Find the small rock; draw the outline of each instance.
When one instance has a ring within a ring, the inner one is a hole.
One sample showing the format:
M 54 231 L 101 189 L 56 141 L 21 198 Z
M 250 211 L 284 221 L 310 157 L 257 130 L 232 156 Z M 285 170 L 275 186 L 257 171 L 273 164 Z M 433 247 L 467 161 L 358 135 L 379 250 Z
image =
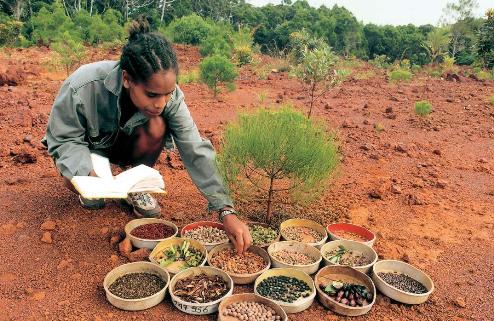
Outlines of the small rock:
M 101 235 L 107 237 L 110 231 L 111 230 L 107 227 L 104 227 L 100 229 L 100 231 Z
M 447 185 L 447 181 L 445 180 L 441 180 L 441 179 L 437 181 L 436 186 L 439 188 L 444 189 Z
M 34 292 L 33 288 L 29 287 L 30 288 L 26 288 L 24 291 L 26 295 L 30 296 L 34 294 Z
M 61 260 L 57 267 L 58 270 L 62 270 L 69 266 L 70 262 L 69 260 Z
M 110 239 L 110 245 L 113 249 L 114 248 L 119 244 L 122 239 L 123 238 L 119 235 L 113 235 Z
M 41 240 L 41 241 L 45 243 L 50 244 L 53 242 L 51 233 L 49 232 L 44 232 L 42 237 Z
M 352 125 L 349 121 L 345 120 L 342 124 L 341 126 L 344 128 L 350 128 L 354 127 L 353 124 Z
M 382 193 L 381 195 L 380 191 L 373 189 L 375 190 L 372 190 L 368 193 L 369 197 L 376 199 L 382 199 Z
M 131 262 L 144 261 L 149 257 L 150 253 L 151 253 L 149 249 L 145 248 L 141 248 L 137 250 L 132 252 L 127 256 L 128 258 Z
M 446 101 L 446 102 L 451 103 L 455 102 L 453 101 L 455 100 L 451 98 L 447 98 Z
M 110 260 L 114 265 L 118 263 L 119 259 L 118 256 L 113 254 L 113 255 L 110 256 Z
M 488 162 L 486 158 L 481 158 L 477 161 L 480 163 L 487 163 Z
M 393 113 L 393 109 L 390 105 L 390 107 L 388 107 L 385 109 L 385 113 Z
M 24 151 L 13 157 L 13 160 L 18 163 L 25 164 L 35 163 L 37 160 L 36 156 L 33 154 L 29 152 L 26 152 Z
M 47 220 L 42 224 L 40 228 L 43 230 L 47 231 L 51 231 L 55 230 L 56 227 L 56 223 L 52 220 Z
M 17 228 L 14 224 L 8 223 L 0 226 L 0 234 L 6 235 L 10 235 L 14 234 L 17 230 Z
M 393 113 L 389 113 L 391 114 L 386 114 L 385 116 L 386 118 L 391 119 L 393 120 L 397 118 L 397 115 Z
M 370 121 L 367 119 L 366 118 L 363 122 L 363 124 L 368 125 L 370 124 Z
M 126 256 L 132 252 L 132 246 L 131 242 L 129 238 L 125 238 L 122 242 L 119 243 L 119 250 L 122 255 Z
M 393 96 L 392 95 L 390 99 L 393 101 L 399 101 L 399 99 L 397 97 Z
M 441 150 L 437 149 L 434 149 L 433 151 L 433 155 L 434 154 L 439 156 L 443 154 L 442 153 Z
M 395 194 L 401 194 L 402 192 L 402 191 L 400 186 L 396 184 L 392 184 L 391 187 L 391 192 Z
M 375 153 L 373 153 L 369 155 L 369 158 L 376 160 L 379 160 L 380 158 L 379 154 Z
M 401 258 L 404 262 L 409 263 L 410 263 L 410 258 L 408 254 L 406 253 L 404 254 L 403 254 Z
M 399 145 L 396 145 L 394 149 L 395 149 L 395 151 L 403 153 L 407 153 L 408 150 L 406 146 L 402 144 L 397 144 Z
M 368 151 L 372 149 L 373 146 L 370 144 L 367 143 L 365 144 L 361 146 L 360 145 L 360 149 L 365 150 L 363 151 Z
M 23 139 L 24 142 L 27 143 L 31 143 L 33 137 L 31 136 L 33 135 L 26 135 Z
M 457 307 L 464 308 L 466 307 L 466 302 L 464 298 L 463 297 L 459 297 L 454 300 L 454 303 Z
M 423 199 L 421 195 L 417 194 L 410 194 L 408 195 L 407 196 L 407 204 L 410 205 L 426 205 L 426 203 Z

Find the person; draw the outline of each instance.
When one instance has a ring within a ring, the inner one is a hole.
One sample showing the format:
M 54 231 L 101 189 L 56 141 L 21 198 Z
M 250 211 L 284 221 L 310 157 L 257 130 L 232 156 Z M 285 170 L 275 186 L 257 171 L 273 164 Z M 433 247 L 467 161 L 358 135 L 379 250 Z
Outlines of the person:
M 144 17 L 131 24 L 128 41 L 124 47 L 119 61 L 102 61 L 83 65 L 65 80 L 54 102 L 43 141 L 52 157 L 68 188 L 77 193 L 70 182 L 71 177 L 78 175 L 95 175 L 89 153 L 95 153 L 108 157 L 111 163 L 124 167 L 144 164 L 153 167 L 164 148 L 176 146 L 192 180 L 207 199 L 209 210 L 217 211 L 228 235 L 239 253 L 243 253 L 253 242 L 248 227 L 237 216 L 228 192 L 219 175 L 215 163 L 215 151 L 210 141 L 202 139 L 185 102 L 183 93 L 177 84 L 177 79 L 179 68 L 176 55 L 170 42 L 159 34 L 150 32 L 149 24 Z M 149 193 L 130 193 L 126 201 L 138 216 L 155 217 L 160 216 L 160 206 Z M 91 200 L 78 196 L 82 207 L 93 209 L 101 208 L 106 204 L 103 199 Z

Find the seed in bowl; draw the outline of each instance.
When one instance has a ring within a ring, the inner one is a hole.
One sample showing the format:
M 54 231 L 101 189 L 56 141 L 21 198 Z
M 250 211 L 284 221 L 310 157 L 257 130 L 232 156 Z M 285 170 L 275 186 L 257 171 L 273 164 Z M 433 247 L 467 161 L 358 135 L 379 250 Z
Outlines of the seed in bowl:
M 378 272 L 378 276 L 382 278 L 385 282 L 394 287 L 398 289 L 409 293 L 418 294 L 422 294 L 428 292 L 427 288 L 420 282 L 405 274 L 397 272 Z
M 175 285 L 173 293 L 176 296 L 187 302 L 194 303 L 206 303 L 218 300 L 226 294 L 229 290 L 227 284 L 224 279 L 217 275 L 207 275 L 203 273 L 198 275 L 192 276 L 178 280 Z
M 165 283 L 162 278 L 157 275 L 150 273 L 128 273 L 116 279 L 108 288 L 111 293 L 123 299 L 142 299 L 153 295 L 157 293 L 165 287 Z
M 190 246 L 190 241 L 184 241 L 180 246 L 176 245 L 167 248 L 161 253 L 157 256 L 157 260 L 161 267 L 166 267 L 170 268 L 173 266 L 181 270 L 191 267 L 195 267 L 200 265 L 203 260 L 203 254 L 201 251 Z
M 138 226 L 131 230 L 130 234 L 135 237 L 143 239 L 154 240 L 165 239 L 170 237 L 174 235 L 175 231 L 172 227 L 163 223 L 149 223 L 151 224 L 146 224 Z
M 332 263 L 338 265 L 344 265 L 352 267 L 355 266 L 364 266 L 371 263 L 371 260 L 366 257 L 362 252 L 355 250 L 348 249 L 341 245 L 339 247 L 328 252 L 324 254 L 325 258 Z
M 369 289 L 365 286 L 360 284 L 346 283 L 338 280 L 334 280 L 326 284 L 320 284 L 320 289 L 334 300 L 338 302 L 352 307 L 361 306 L 365 306 L 369 304 L 372 300 L 373 296 Z
M 369 240 L 358 234 L 342 230 L 332 231 L 333 234 L 342 239 L 350 240 L 360 242 L 365 242 L 369 241 Z
M 284 250 L 280 250 L 273 253 L 272 254 L 273 257 L 279 261 L 280 261 L 286 264 L 293 265 L 308 265 L 312 264 L 316 262 L 316 261 L 317 260 L 310 256 L 303 253 L 292 251 Z
M 260 271 L 266 267 L 267 263 L 262 256 L 255 253 L 249 251 L 245 252 L 241 255 L 237 254 L 235 249 L 223 249 L 212 256 L 211 260 L 211 264 L 218 268 L 227 272 L 239 274 L 251 274 L 256 273 Z
M 204 244 L 221 243 L 228 242 L 228 237 L 225 231 L 216 227 L 208 226 L 199 226 L 199 227 L 189 230 L 184 233 L 184 237 L 193 239 L 198 241 Z
M 274 300 L 286 302 L 291 303 L 301 298 L 304 298 L 310 296 L 311 292 L 309 285 L 305 282 L 296 278 L 281 275 L 277 276 L 268 277 L 260 282 L 257 287 L 257 291 L 260 295 Z
M 323 239 L 323 235 L 317 231 L 309 227 L 298 226 L 286 227 L 282 232 L 285 237 L 290 240 L 294 240 L 299 242 L 310 243 L 314 243 L 318 242 Z
M 281 316 L 277 315 L 276 311 L 272 308 L 262 303 L 254 302 L 249 302 L 246 301 L 242 302 L 238 302 L 228 305 L 223 313 L 224 316 L 228 316 L 236 318 L 240 320 L 259 320 L 274 321 L 281 320 Z
M 249 226 L 249 228 L 253 241 L 253 245 L 257 245 L 255 246 L 261 245 L 268 244 L 272 242 L 277 238 L 278 234 L 278 233 L 275 229 L 254 224 Z

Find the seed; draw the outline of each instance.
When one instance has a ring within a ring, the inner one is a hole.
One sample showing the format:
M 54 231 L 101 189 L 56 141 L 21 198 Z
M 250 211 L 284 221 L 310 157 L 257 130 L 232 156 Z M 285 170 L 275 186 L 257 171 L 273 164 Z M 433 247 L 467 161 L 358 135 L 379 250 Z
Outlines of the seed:
M 248 251 L 242 254 L 243 255 L 238 255 L 235 250 L 231 249 L 224 249 L 215 254 L 211 259 L 211 264 L 223 270 L 231 273 L 244 274 L 252 274 L 261 271 L 267 264 L 264 260 L 262 256 Z
M 317 231 L 313 229 L 308 227 L 298 226 L 286 227 L 282 232 L 285 237 L 290 240 L 294 240 L 299 242 L 310 243 L 315 243 L 323 239 L 323 235 Z
M 216 227 L 208 226 L 200 226 L 184 233 L 184 237 L 194 239 L 204 244 L 221 243 L 229 241 L 228 237 L 225 231 Z
M 290 303 L 295 301 L 301 298 L 309 296 L 311 294 L 311 290 L 308 284 L 305 282 L 292 277 L 282 276 L 272 276 L 274 277 L 269 277 L 261 281 L 257 287 L 257 291 L 263 296 L 276 300 Z
M 409 293 L 420 294 L 427 293 L 428 291 L 424 285 L 418 281 L 405 274 L 396 272 L 389 272 L 385 273 L 380 271 L 378 274 L 385 282 L 394 287 L 398 288 L 398 289 Z
M 175 230 L 170 226 L 163 223 L 152 223 L 150 224 L 146 224 L 138 226 L 131 230 L 130 234 L 138 238 L 152 240 L 164 239 L 172 236 L 175 234 Z
M 148 297 L 158 292 L 165 287 L 165 283 L 162 278 L 157 275 L 150 273 L 128 273 L 116 279 L 109 287 L 109 291 L 113 294 L 121 298 L 128 299 L 139 299 Z
M 351 240 L 359 242 L 365 242 L 369 240 L 367 239 L 362 236 L 358 234 L 342 230 L 338 230 L 331 232 L 334 234 L 338 237 L 342 239 Z
M 307 265 L 317 262 L 314 258 L 303 253 L 293 251 L 282 250 L 275 252 L 272 254 L 274 258 L 284 263 L 291 265 Z
M 275 240 L 278 235 L 277 231 L 274 229 L 269 227 L 265 227 L 260 225 L 250 225 L 249 228 L 253 241 L 253 245 L 263 245 L 268 244 Z
M 196 303 L 205 303 L 217 300 L 224 296 L 228 291 L 227 283 L 220 276 L 214 275 L 199 274 L 197 275 L 178 280 L 175 285 L 174 294 L 187 302 Z
M 262 303 L 254 302 L 237 302 L 227 306 L 226 311 L 226 316 L 232 316 L 237 318 L 241 320 L 253 320 L 257 321 L 262 320 L 280 320 L 281 318 L 276 314 L 274 310 Z M 239 306 L 243 308 L 241 313 L 232 313 L 228 311 L 234 310 L 239 308 Z M 248 307 L 248 310 L 244 308 L 244 307 Z

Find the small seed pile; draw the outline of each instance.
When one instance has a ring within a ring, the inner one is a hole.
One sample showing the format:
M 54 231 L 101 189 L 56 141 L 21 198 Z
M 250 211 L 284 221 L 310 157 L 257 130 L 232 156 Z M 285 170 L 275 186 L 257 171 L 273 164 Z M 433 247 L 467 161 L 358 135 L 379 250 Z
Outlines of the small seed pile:
M 274 277 L 269 277 L 263 280 L 258 284 L 257 289 L 258 293 L 262 296 L 275 300 L 291 303 L 299 299 L 300 298 L 304 298 L 310 296 L 311 292 L 309 285 L 305 282 L 296 278 L 292 277 L 282 276 L 272 276 Z
M 410 293 L 417 294 L 421 294 L 429 292 L 423 284 L 407 275 L 402 273 L 388 272 L 379 272 L 378 275 L 387 283 L 403 291 Z
M 272 256 L 276 259 L 284 263 L 291 265 L 308 265 L 316 262 L 316 260 L 312 257 L 303 253 L 293 251 L 281 250 L 276 252 L 272 253 Z
M 215 254 L 211 259 L 211 264 L 218 268 L 231 273 L 242 274 L 250 274 L 258 272 L 264 268 L 267 264 L 264 260 L 262 256 L 249 251 L 245 252 L 241 255 L 238 255 L 234 249 L 225 249 Z
M 351 240 L 359 242 L 364 242 L 369 241 L 369 240 L 358 234 L 342 230 L 338 230 L 338 231 L 331 232 L 342 239 Z
M 184 237 L 194 239 L 204 244 L 219 243 L 226 242 L 229 240 L 227 235 L 225 231 L 221 229 L 215 227 L 209 226 L 200 226 L 200 227 L 190 230 L 184 233 Z
M 198 275 L 188 277 L 177 281 L 173 293 L 184 301 L 192 303 L 205 303 L 215 301 L 224 296 L 228 291 L 227 283 L 219 275 L 207 275 L 203 273 Z
M 330 262 L 334 264 L 345 265 L 353 267 L 354 266 L 363 266 L 371 263 L 371 260 L 366 257 L 362 252 L 355 250 L 348 249 L 341 245 L 339 247 L 330 251 L 325 253 L 324 255 Z
M 323 235 L 312 228 L 296 226 L 297 227 L 288 227 L 283 230 L 283 234 L 287 239 L 307 243 L 315 243 L 323 239 Z
M 255 246 L 261 245 L 268 244 L 272 242 L 277 238 L 278 234 L 276 230 L 272 228 L 259 225 L 250 225 L 249 228 L 253 241 L 253 245 L 257 245 Z
M 131 231 L 130 234 L 138 238 L 152 240 L 164 239 L 170 237 L 174 235 L 175 231 L 172 227 L 167 225 L 163 223 L 152 223 L 150 224 L 146 224 L 138 226 Z
M 139 299 L 148 297 L 160 291 L 165 287 L 165 283 L 160 276 L 150 273 L 129 273 L 117 278 L 109 287 L 109 291 L 113 294 L 121 298 L 128 299 Z
M 224 316 L 231 316 L 243 321 L 274 321 L 281 320 L 281 316 L 277 315 L 274 309 L 264 304 L 256 302 L 236 302 L 226 307 L 225 311 L 223 313 Z
M 372 302 L 373 296 L 371 292 L 363 285 L 358 284 L 346 283 L 338 281 L 333 281 L 326 285 L 320 283 L 320 289 L 334 300 L 338 302 L 352 307 L 361 306 L 365 306 Z

